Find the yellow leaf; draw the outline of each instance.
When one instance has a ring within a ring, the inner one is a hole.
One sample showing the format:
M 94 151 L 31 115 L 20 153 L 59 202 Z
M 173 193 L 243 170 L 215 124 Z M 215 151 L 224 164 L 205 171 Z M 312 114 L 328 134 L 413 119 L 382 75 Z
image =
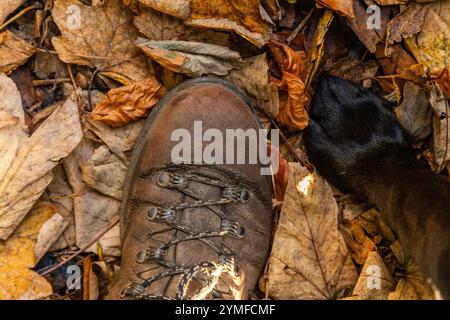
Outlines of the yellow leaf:
M 38 258 L 36 255 L 36 246 L 39 240 L 42 227 L 56 214 L 56 207 L 47 202 L 40 202 L 36 206 L 8 240 L 4 242 L 0 242 L 0 300 L 11 299 L 34 299 L 45 298 L 52 294 L 52 287 L 45 279 L 30 269 L 36 265 Z M 54 241 L 59 236 L 55 234 Z

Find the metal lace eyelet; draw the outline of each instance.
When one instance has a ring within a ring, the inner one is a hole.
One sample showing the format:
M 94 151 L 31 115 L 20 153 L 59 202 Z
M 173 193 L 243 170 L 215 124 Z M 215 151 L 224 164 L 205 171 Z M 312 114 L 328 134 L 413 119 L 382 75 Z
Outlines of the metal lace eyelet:
M 185 188 L 188 184 L 188 179 L 182 175 L 176 173 L 166 172 L 162 172 L 158 175 L 157 180 L 157 182 L 160 187 L 167 188 Z
M 223 220 L 221 224 L 221 227 L 223 231 L 227 232 L 229 235 L 240 239 L 244 238 L 245 234 L 245 230 L 244 226 L 243 226 L 237 222 L 228 220 Z
M 147 258 L 147 252 L 144 250 L 139 252 L 138 253 L 135 258 L 135 261 L 140 264 L 142 264 L 146 262 Z
M 243 203 L 248 203 L 251 197 L 251 196 L 250 192 L 246 189 L 242 189 L 240 195 L 240 201 Z
M 146 216 L 147 220 L 152 221 L 164 220 L 168 221 L 172 221 L 174 220 L 176 215 L 176 211 L 174 209 L 170 208 L 166 208 L 153 206 L 153 207 L 148 208 L 147 214 Z
M 246 189 L 235 187 L 228 187 L 223 189 L 222 196 L 227 199 L 228 199 L 234 202 L 238 202 L 247 203 L 250 199 L 251 195 L 249 191 Z

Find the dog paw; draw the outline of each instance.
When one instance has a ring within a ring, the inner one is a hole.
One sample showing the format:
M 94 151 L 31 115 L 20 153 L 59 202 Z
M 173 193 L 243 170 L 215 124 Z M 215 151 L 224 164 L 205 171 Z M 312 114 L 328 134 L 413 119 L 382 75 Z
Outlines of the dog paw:
M 312 101 L 310 115 L 310 125 L 306 130 L 306 147 L 310 161 L 315 165 L 319 172 L 323 176 L 334 185 L 344 191 L 352 191 L 352 181 L 366 169 L 379 159 L 379 155 L 387 150 L 407 145 L 406 136 L 390 110 L 387 102 L 369 91 L 351 82 L 329 75 L 322 75 L 319 80 L 315 95 Z

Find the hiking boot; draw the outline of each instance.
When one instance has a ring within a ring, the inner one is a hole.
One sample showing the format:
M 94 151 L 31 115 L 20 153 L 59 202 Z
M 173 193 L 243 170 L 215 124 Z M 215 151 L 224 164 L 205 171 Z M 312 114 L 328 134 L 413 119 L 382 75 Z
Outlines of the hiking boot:
M 108 299 L 245 299 L 255 287 L 260 274 L 264 268 L 270 245 L 272 225 L 271 185 L 270 176 L 261 174 L 261 164 L 211 164 L 197 162 L 193 164 L 174 162 L 173 150 L 179 141 L 172 141 L 174 136 L 188 133 L 195 138 L 194 122 L 201 121 L 203 132 L 208 129 L 217 129 L 225 135 L 226 129 L 260 130 L 260 125 L 252 107 L 245 95 L 228 82 L 219 79 L 201 78 L 183 83 L 165 96 L 147 119 L 134 151 L 125 185 L 121 213 L 122 258 L 121 269 L 109 291 Z M 247 151 L 254 146 L 246 138 L 245 147 Z M 227 158 L 228 147 L 223 153 L 223 159 Z M 202 150 L 208 145 L 203 143 Z

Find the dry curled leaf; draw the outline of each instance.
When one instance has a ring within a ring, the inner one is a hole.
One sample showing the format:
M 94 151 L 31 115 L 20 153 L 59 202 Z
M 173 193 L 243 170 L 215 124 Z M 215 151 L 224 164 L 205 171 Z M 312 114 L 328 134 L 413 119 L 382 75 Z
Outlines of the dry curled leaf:
M 26 41 L 18 37 L 11 31 L 7 30 L 7 31 L 0 33 L 0 72 L 8 74 L 19 67 L 27 62 L 30 57 L 34 54 L 35 48 L 30 44 Z
M 185 19 L 189 18 L 190 12 L 190 0 L 138 0 L 138 2 L 146 6 L 153 8 L 153 9 L 161 12 L 181 19 Z
M 148 115 L 150 111 L 165 94 L 167 90 L 153 77 L 126 86 L 110 90 L 99 104 L 97 104 L 91 115 L 91 119 L 105 123 L 114 128 L 123 126 L 130 122 L 135 121 Z
M 338 13 L 339 14 L 351 19 L 355 18 L 354 17 L 353 6 L 353 0 L 317 0 L 316 2 L 321 5 L 330 9 Z
M 104 5 L 92 7 L 85 5 L 77 0 L 56 0 L 51 15 L 61 32 L 61 36 L 52 38 L 52 43 L 58 53 L 61 60 L 67 63 L 77 64 L 100 70 L 105 75 L 116 80 L 125 85 L 144 79 L 150 76 L 148 65 L 144 55 L 134 46 L 133 42 L 137 35 L 137 31 L 133 24 L 133 17 L 119 0 L 110 0 Z M 70 16 L 70 12 L 80 12 L 80 17 Z
M 268 275 L 268 289 L 271 297 L 277 299 L 333 299 L 341 290 L 352 287 L 356 283 L 357 275 L 351 258 L 344 241 L 338 230 L 338 208 L 330 187 L 325 180 L 315 174 L 310 174 L 307 169 L 296 163 L 289 163 L 289 182 L 281 212 L 278 226 L 274 239 L 272 251 L 268 262 L 269 266 Z
M 222 30 L 234 31 L 235 32 L 259 47 L 263 46 L 271 35 L 271 26 L 261 16 L 261 6 L 259 0 L 236 1 L 237 0 L 211 0 L 207 1 L 201 0 L 191 0 L 191 12 L 190 17 L 185 23 L 192 26 Z
M 185 25 L 182 20 L 173 17 L 154 10 L 150 8 L 143 7 L 139 15 L 135 16 L 134 21 L 135 25 L 144 36 L 150 40 L 162 41 L 163 40 L 179 40 L 210 43 L 230 47 L 230 36 L 226 33 L 207 29 L 190 27 Z
M 301 79 L 287 72 L 283 72 L 283 82 L 287 88 L 287 96 L 283 101 L 283 96 L 280 100 L 280 111 L 277 120 L 281 123 L 297 129 L 303 129 L 307 127 L 309 122 L 309 117 L 306 108 L 308 102 L 308 98 L 305 94 L 305 85 Z
M 269 75 L 269 69 L 266 54 L 264 54 L 250 58 L 244 61 L 242 69 L 236 70 L 232 70 L 226 78 L 242 89 L 252 98 L 256 101 L 255 105 L 257 106 L 258 110 L 262 110 L 271 117 L 275 118 L 279 112 L 279 94 L 276 86 L 270 82 Z
M 275 81 L 282 91 L 286 91 L 286 95 L 280 97 L 280 110 L 277 119 L 280 123 L 299 129 L 307 128 L 309 119 L 306 109 L 308 99 L 305 93 L 305 85 L 301 78 L 304 70 L 306 55 L 304 52 L 296 52 L 288 46 L 277 42 L 271 41 L 269 44 L 269 48 L 278 66 L 282 73 L 282 77 L 281 81 Z
M 205 43 L 201 43 L 185 41 L 154 41 L 142 39 L 138 39 L 136 45 L 149 57 L 166 68 L 172 71 L 186 74 L 190 76 L 200 76 L 209 74 L 222 75 L 227 75 L 229 71 L 237 67 L 241 67 L 241 58 L 239 53 L 226 47 Z

